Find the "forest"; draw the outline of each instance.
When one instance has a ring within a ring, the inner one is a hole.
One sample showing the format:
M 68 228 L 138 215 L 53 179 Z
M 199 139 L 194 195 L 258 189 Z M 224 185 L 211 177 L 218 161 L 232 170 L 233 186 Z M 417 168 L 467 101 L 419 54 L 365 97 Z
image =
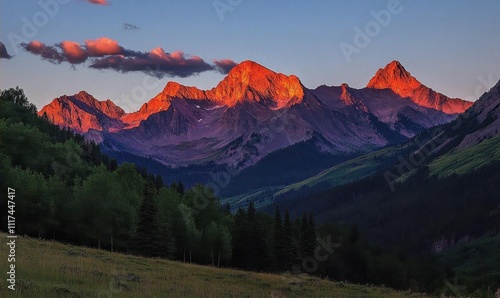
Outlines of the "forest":
M 101 153 L 99 145 L 85 140 L 83 136 L 53 125 L 45 118 L 36 116 L 36 107 L 30 103 L 21 88 L 12 88 L 0 92 L 0 189 L 14 188 L 16 192 L 16 204 L 15 215 L 18 234 L 141 256 L 164 258 L 213 266 L 222 266 L 262 272 L 289 272 L 293 274 L 305 273 L 341 281 L 347 281 L 364 284 L 368 283 L 419 292 L 434 292 L 444 287 L 443 280 L 454 274 L 437 268 L 432 256 L 411 254 L 399 249 L 385 249 L 368 242 L 357 225 L 329 223 L 318 226 L 313 213 L 300 212 L 295 209 L 291 213 L 282 202 L 267 213 L 256 211 L 253 202 L 231 214 L 229 205 L 221 205 L 212 190 L 202 185 L 186 188 L 181 181 L 166 181 L 161 177 L 131 163 L 117 161 Z M 2 216 L 1 231 L 7 227 L 6 216 Z M 1 204 L 6 205 L 6 196 L 1 196 Z

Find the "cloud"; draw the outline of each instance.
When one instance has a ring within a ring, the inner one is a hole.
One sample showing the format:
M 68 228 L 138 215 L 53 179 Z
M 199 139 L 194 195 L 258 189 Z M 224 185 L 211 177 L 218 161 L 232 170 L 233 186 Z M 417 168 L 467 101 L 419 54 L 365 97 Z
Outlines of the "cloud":
M 148 52 L 137 51 L 124 48 L 115 40 L 106 37 L 102 37 L 94 40 L 86 40 L 83 45 L 73 41 L 64 41 L 58 44 L 52 46 L 48 46 L 38 41 L 33 41 L 28 44 L 24 43 L 20 45 L 27 51 L 53 63 L 58 64 L 65 62 L 70 63 L 72 66 L 86 62 L 89 68 L 102 70 L 109 69 L 123 73 L 137 71 L 143 72 L 149 75 L 160 78 L 166 76 L 186 77 L 198 74 L 205 71 L 216 71 L 225 74 L 237 64 L 233 61 L 228 59 L 214 60 L 212 65 L 206 62 L 200 57 L 193 55 L 188 55 L 181 51 L 176 51 L 169 53 L 160 47 L 155 48 Z
M 60 52 L 58 51 L 56 46 L 46 46 L 45 44 L 38 41 L 33 41 L 27 44 L 23 43 L 20 45 L 27 51 L 33 54 L 41 56 L 42 58 L 51 62 L 54 63 L 58 64 L 66 60 Z
M 238 64 L 234 61 L 229 59 L 223 59 L 221 60 L 214 60 L 213 63 L 218 67 L 220 72 L 224 74 L 230 73 L 229 72 L 230 70 Z
M 200 73 L 205 71 L 214 70 L 214 66 L 210 65 L 198 56 L 186 56 L 183 52 L 179 51 L 171 53 L 166 53 L 163 49 L 158 47 L 147 53 L 136 52 L 133 56 L 116 55 L 94 60 L 89 67 L 97 69 L 111 69 L 122 72 L 141 71 L 156 77 L 162 77 L 166 75 L 182 77 L 186 77 Z
M 82 63 L 86 61 L 88 57 L 88 53 L 85 49 L 81 47 L 79 43 L 70 41 L 64 41 L 59 44 L 59 45 L 63 52 L 62 54 L 69 63 L 74 64 L 78 64 Z
M 108 5 L 110 4 L 106 1 L 108 0 L 88 0 L 86 1 L 92 4 L 103 5 Z
M 117 41 L 106 37 L 102 37 L 95 40 L 86 40 L 85 43 L 89 56 L 97 57 L 101 56 L 121 54 L 124 49 L 120 46 L 119 46 Z
M 137 26 L 129 23 L 124 23 L 123 25 L 123 29 L 126 30 L 140 30 L 140 27 Z
M 5 46 L 2 41 L 1 43 L 0 41 L 0 59 L 11 59 L 12 57 L 13 56 L 9 55 Z

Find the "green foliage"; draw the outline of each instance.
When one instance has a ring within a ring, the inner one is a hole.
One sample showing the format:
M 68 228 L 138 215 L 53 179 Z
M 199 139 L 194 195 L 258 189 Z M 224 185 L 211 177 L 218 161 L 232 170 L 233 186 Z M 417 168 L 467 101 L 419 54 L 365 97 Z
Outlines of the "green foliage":
M 459 285 L 465 287 L 463 295 L 479 289 L 486 293 L 490 289 L 495 289 L 500 288 L 500 234 L 492 234 L 468 242 L 460 243 L 454 247 L 445 250 L 438 254 L 438 263 L 445 268 L 454 268 L 456 276 L 450 276 L 449 279 Z M 500 215 L 500 212 L 497 211 L 496 217 Z
M 162 250 L 162 231 L 158 215 L 158 206 L 155 197 L 156 191 L 153 184 L 149 183 L 145 188 L 143 200 L 140 208 L 138 212 L 137 230 L 132 240 L 132 251 L 136 254 L 144 256 L 155 257 L 166 256 L 168 252 Z
M 429 170 L 432 175 L 437 175 L 440 177 L 446 177 L 455 174 L 464 174 L 486 165 L 492 161 L 496 160 L 500 160 L 500 135 L 475 145 L 467 148 L 466 149 L 450 152 L 436 159 L 429 164 Z

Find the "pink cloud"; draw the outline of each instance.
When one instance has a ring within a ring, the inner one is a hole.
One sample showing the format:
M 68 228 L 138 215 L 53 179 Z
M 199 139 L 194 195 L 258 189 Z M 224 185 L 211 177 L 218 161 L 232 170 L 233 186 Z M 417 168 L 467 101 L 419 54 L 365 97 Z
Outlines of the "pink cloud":
M 84 45 L 71 41 L 64 41 L 53 46 L 48 46 L 38 41 L 33 41 L 28 44 L 24 43 L 20 45 L 27 51 L 53 63 L 67 62 L 73 65 L 89 61 L 88 67 L 95 69 L 109 69 L 124 73 L 135 71 L 139 71 L 155 77 L 171 76 L 186 77 L 198 74 L 207 71 L 217 71 L 224 74 L 237 64 L 232 60 L 226 59 L 218 60 L 214 60 L 214 64 L 210 64 L 204 61 L 201 57 L 193 55 L 188 55 L 181 51 L 176 51 L 169 53 L 160 47 L 155 48 L 148 52 L 137 51 L 123 48 L 117 41 L 106 37 L 102 37 L 94 40 L 85 40 Z
M 119 45 L 117 41 L 106 37 L 102 37 L 95 40 L 86 40 L 85 43 L 89 56 L 97 57 L 101 56 L 110 55 L 120 54 L 123 52 L 123 48 Z
M 20 45 L 27 50 L 27 51 L 40 56 L 44 59 L 49 61 L 53 63 L 60 63 L 64 61 L 65 59 L 57 50 L 55 46 L 47 46 L 43 43 L 38 41 L 33 41 L 27 44 L 23 43 Z
M 100 5 L 108 5 L 109 3 L 105 0 L 86 0 L 90 3 Z
M 60 46 L 63 52 L 63 56 L 67 59 L 67 61 L 73 64 L 78 64 L 83 62 L 87 59 L 88 55 L 86 51 L 81 47 L 79 43 L 71 41 L 64 41 L 60 43 Z

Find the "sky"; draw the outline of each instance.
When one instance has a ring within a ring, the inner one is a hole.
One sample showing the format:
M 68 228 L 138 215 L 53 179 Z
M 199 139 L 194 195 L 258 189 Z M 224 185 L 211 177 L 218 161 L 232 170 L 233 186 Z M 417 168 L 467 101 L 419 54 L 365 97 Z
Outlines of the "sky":
M 18 86 L 23 88 L 30 101 L 40 109 L 55 98 L 65 94 L 70 95 L 85 90 L 100 100 L 110 99 L 131 113 L 162 90 L 169 80 L 204 89 L 210 89 L 218 83 L 232 66 L 245 60 L 253 60 L 277 72 L 297 75 L 306 87 L 314 88 L 320 85 L 336 86 L 346 82 L 353 88 L 363 88 L 377 70 L 393 60 L 399 60 L 407 70 L 424 84 L 448 96 L 474 100 L 500 80 L 500 1 L 445 0 L 441 1 L 383 0 L 378 1 L 360 0 L 356 1 L 212 0 L 187 1 L 71 0 L 8 1 L 0 0 L 0 89 Z

